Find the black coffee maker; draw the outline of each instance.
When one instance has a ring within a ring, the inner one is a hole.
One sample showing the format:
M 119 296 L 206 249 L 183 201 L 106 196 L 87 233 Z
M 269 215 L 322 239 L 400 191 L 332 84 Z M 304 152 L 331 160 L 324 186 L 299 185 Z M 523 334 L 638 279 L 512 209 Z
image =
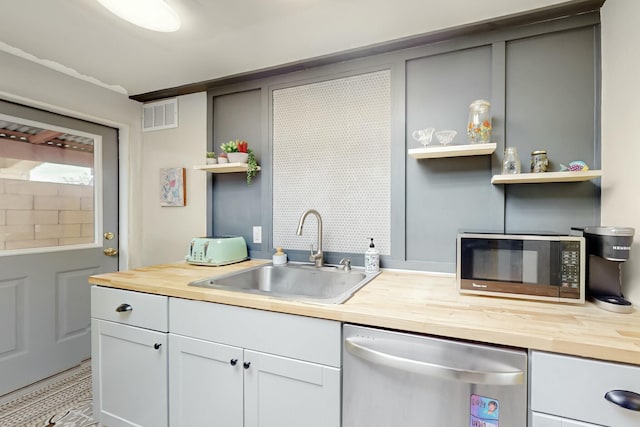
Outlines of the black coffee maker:
M 572 228 L 572 234 L 584 236 L 586 243 L 587 266 L 586 271 L 587 296 L 598 306 L 606 310 L 621 313 L 630 313 L 634 310 L 632 304 L 623 297 L 622 290 L 622 263 L 629 259 L 631 246 L 634 234 L 634 229 L 630 227 L 588 226 Z

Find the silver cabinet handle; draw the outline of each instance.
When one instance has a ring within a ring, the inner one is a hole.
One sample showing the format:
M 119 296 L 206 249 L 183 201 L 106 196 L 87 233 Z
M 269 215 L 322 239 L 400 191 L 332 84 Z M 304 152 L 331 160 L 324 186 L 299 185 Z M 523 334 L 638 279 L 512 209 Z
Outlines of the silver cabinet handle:
M 501 385 L 519 385 L 524 383 L 525 373 L 519 370 L 513 371 L 502 371 L 495 372 L 487 371 L 467 370 L 418 361 L 388 354 L 363 346 L 355 342 L 354 338 L 347 338 L 345 341 L 345 346 L 348 351 L 355 356 L 372 363 L 413 373 L 435 377 L 443 379 L 460 381 L 472 384 Z
M 114 310 L 117 312 L 125 312 L 132 311 L 133 309 L 131 305 L 124 303 L 120 305 Z
M 614 404 L 626 409 L 633 411 L 640 411 L 640 394 L 631 391 L 623 390 L 611 390 L 604 395 L 605 399 Z

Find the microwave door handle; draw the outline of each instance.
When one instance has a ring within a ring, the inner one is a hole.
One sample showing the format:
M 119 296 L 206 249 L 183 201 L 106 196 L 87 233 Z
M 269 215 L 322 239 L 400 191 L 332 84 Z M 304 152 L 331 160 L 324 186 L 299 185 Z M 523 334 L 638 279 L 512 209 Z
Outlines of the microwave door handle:
M 525 375 L 523 371 L 519 370 L 513 371 L 489 371 L 467 370 L 414 360 L 388 354 L 369 348 L 358 343 L 352 337 L 345 339 L 345 348 L 353 355 L 368 362 L 388 367 L 418 374 L 450 380 L 454 380 L 473 384 L 496 385 L 519 385 L 523 384 Z

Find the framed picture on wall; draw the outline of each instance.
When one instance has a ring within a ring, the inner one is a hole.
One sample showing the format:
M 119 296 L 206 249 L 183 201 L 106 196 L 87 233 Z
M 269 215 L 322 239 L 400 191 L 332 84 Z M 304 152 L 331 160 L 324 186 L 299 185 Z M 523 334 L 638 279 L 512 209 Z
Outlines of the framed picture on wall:
M 186 168 L 160 168 L 160 205 L 164 207 L 177 207 L 186 206 Z

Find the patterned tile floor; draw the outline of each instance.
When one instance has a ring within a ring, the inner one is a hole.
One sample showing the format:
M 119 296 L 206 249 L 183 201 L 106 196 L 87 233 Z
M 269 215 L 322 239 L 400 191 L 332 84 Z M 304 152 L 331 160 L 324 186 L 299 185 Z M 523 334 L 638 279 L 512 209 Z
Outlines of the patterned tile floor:
M 104 427 L 99 423 L 95 422 L 92 417 L 93 413 L 91 391 L 91 368 L 90 361 L 87 361 L 77 367 L 6 396 L 2 396 L 0 407 L 0 427 Z
M 88 398 L 83 401 L 79 401 L 76 406 L 66 411 L 58 411 L 48 419 L 42 422 L 33 425 L 37 427 L 105 427 L 101 423 L 94 421 L 92 417 L 93 416 L 92 399 Z

